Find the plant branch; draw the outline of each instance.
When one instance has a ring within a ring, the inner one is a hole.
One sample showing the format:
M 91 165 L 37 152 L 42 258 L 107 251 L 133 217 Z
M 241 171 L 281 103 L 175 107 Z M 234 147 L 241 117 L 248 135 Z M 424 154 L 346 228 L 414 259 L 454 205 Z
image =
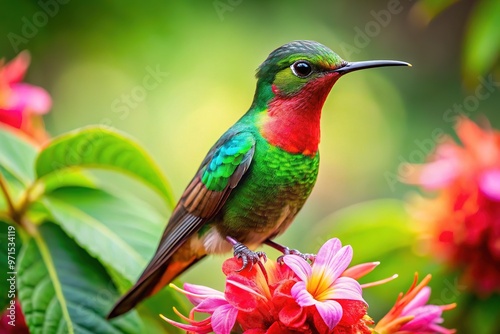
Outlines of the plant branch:
M 7 185 L 4 178 L 2 174 L 0 174 L 0 188 L 5 197 L 6 201 L 9 211 L 10 217 L 15 221 L 17 221 L 17 212 L 10 196 L 7 187 Z

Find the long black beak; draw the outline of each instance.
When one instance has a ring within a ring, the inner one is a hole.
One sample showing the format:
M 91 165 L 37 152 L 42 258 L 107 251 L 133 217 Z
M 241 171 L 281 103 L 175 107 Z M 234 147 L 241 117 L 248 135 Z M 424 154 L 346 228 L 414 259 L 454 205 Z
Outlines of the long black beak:
M 387 60 L 375 60 L 373 61 L 347 62 L 345 65 L 339 68 L 332 71 L 338 73 L 342 75 L 348 73 L 359 70 L 364 69 L 379 67 L 394 66 L 413 66 L 406 62 L 401 61 Z

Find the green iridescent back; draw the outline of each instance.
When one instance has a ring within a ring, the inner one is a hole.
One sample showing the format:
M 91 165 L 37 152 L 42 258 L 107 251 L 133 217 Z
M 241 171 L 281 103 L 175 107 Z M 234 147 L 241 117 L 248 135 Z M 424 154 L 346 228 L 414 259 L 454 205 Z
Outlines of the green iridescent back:
M 265 235 L 277 228 L 276 224 L 283 224 L 275 234 L 281 234 L 302 207 L 312 190 L 316 181 L 319 167 L 319 153 L 312 157 L 299 154 L 292 154 L 271 145 L 257 133 L 256 146 L 252 162 L 244 177 L 233 191 L 221 211 L 214 220 L 219 231 L 226 235 L 230 235 L 242 242 L 247 242 L 248 231 Z

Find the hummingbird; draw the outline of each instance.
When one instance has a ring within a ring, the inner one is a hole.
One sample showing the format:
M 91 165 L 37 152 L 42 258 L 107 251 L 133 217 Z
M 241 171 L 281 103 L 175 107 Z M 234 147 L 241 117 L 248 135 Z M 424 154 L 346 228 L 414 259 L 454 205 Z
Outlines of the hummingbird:
M 329 48 L 315 41 L 297 40 L 286 44 L 274 50 L 259 67 L 256 74 L 257 83 L 253 101 L 249 109 L 234 125 L 229 128 L 211 148 L 174 209 L 154 255 L 134 286 L 119 300 L 109 314 L 108 320 L 129 311 L 144 299 L 156 293 L 191 266 L 209 254 L 225 253 L 234 250 L 234 255 L 242 260 L 242 270 L 258 262 L 266 254 L 254 250 L 262 244 L 267 244 L 286 254 L 301 254 L 271 240 L 284 232 L 290 225 L 310 194 L 316 182 L 319 167 L 320 117 L 324 103 L 332 87 L 342 75 L 359 70 L 387 66 L 412 66 L 406 62 L 389 60 L 350 62 L 344 60 Z

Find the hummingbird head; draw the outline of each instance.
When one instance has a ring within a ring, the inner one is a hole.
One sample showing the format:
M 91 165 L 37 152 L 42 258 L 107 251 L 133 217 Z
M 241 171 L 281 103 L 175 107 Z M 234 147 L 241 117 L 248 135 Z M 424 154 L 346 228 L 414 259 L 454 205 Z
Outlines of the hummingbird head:
M 290 98 L 302 92 L 306 92 L 310 95 L 318 94 L 320 90 L 327 95 L 333 85 L 340 76 L 357 70 L 376 67 L 389 66 L 412 66 L 406 62 L 396 61 L 372 61 L 350 62 L 344 60 L 329 48 L 315 41 L 297 40 L 286 44 L 271 52 L 265 61 L 259 66 L 256 76 L 258 80 L 256 96 L 263 92 L 265 97 Z
M 298 93 L 309 84 L 318 80 L 331 87 L 339 75 L 332 71 L 344 66 L 348 63 L 327 47 L 319 43 L 312 41 L 294 41 L 280 47 L 273 51 L 257 70 L 258 88 L 267 89 L 271 88 L 272 94 L 282 97 L 290 97 Z
M 257 87 L 251 110 L 264 112 L 260 120 L 261 133 L 269 142 L 289 152 L 311 155 L 316 154 L 319 141 L 321 109 L 332 87 L 339 78 L 345 74 L 362 69 L 386 66 L 412 66 L 406 62 L 386 60 L 353 62 L 346 61 L 327 47 L 315 41 L 298 40 L 288 43 L 271 52 L 268 57 L 258 68 L 256 76 L 258 80 Z

